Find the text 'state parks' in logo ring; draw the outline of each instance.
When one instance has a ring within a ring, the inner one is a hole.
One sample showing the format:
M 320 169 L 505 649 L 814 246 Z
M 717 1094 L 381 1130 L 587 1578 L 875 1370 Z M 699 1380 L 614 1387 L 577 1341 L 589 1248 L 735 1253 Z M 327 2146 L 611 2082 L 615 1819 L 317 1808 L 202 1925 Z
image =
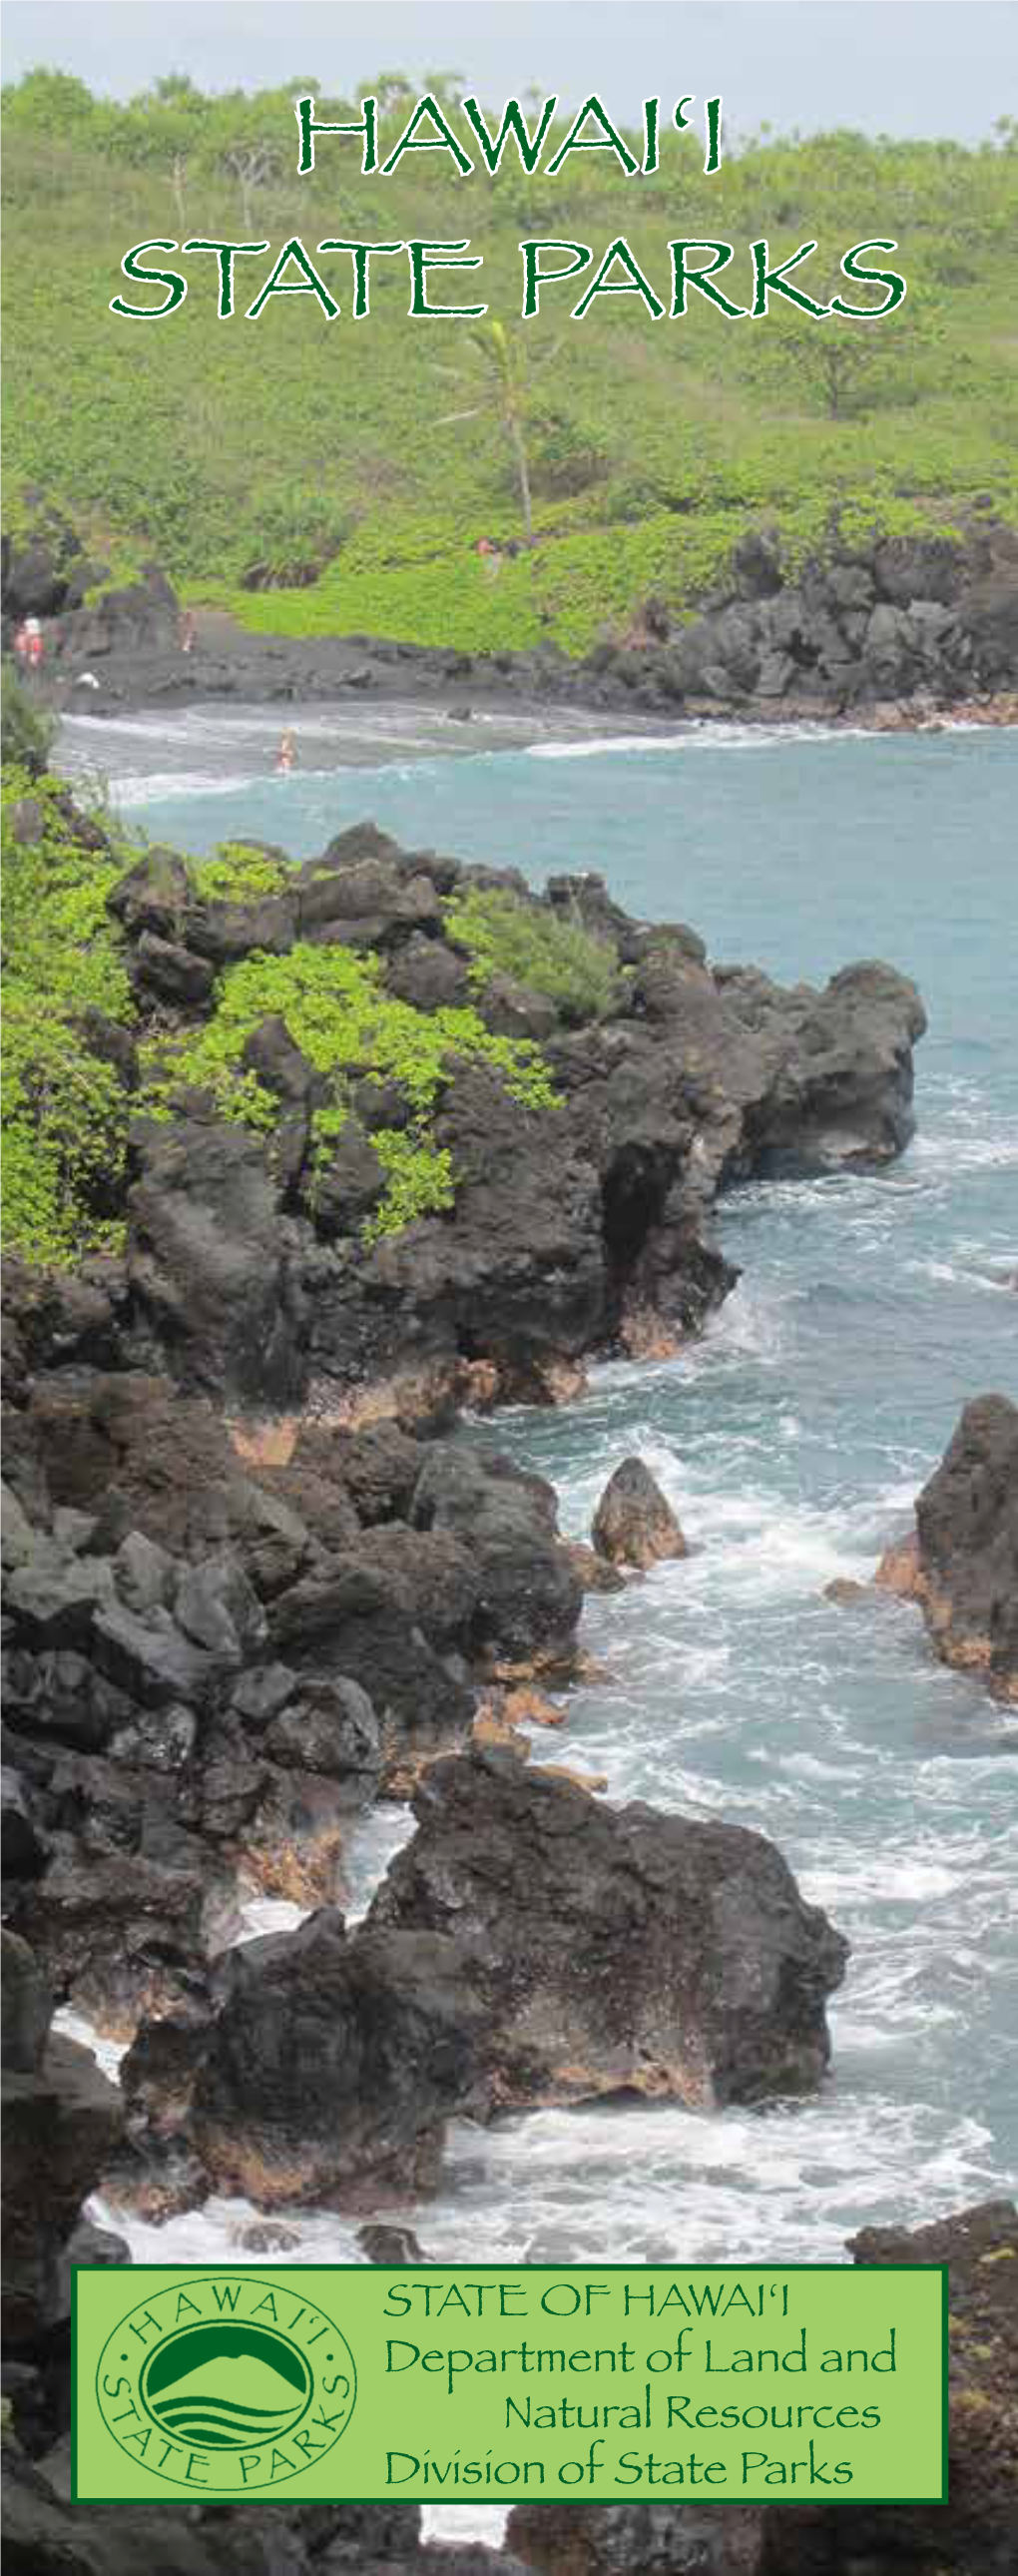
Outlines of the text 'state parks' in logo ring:
M 332 2318 L 294 2291 L 261 2277 L 224 2271 L 204 2278 L 189 2274 L 126 2313 L 103 2346 L 96 2374 L 97 2399 L 105 2424 L 126 2455 L 160 2478 L 207 2494 L 238 2495 L 277 2485 L 309 2468 L 334 2446 L 348 2427 L 356 2397 L 356 2371 L 351 2349 Z

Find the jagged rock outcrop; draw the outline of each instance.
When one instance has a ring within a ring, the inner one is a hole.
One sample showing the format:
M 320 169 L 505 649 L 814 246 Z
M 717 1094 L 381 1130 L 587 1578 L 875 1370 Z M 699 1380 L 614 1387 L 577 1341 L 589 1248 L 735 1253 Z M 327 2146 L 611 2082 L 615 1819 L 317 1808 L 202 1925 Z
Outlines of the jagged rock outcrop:
M 644 1462 L 635 1456 L 623 1460 L 613 1473 L 599 1501 L 592 1525 L 592 1545 L 599 1556 L 614 1566 L 645 1570 L 663 1559 L 682 1559 L 689 1549 L 677 1517 Z
M 712 1232 L 718 1191 L 753 1174 L 885 1163 L 912 1135 L 912 1052 L 926 1022 L 916 989 L 889 965 L 844 967 L 824 989 L 779 987 L 751 966 L 709 967 L 702 942 L 685 925 L 630 921 L 595 875 L 556 877 L 541 897 L 520 876 L 400 847 L 368 822 L 339 833 L 318 857 L 288 866 L 280 851 L 255 852 L 236 882 L 268 889 L 219 896 L 171 850 L 155 846 L 119 877 L 101 827 L 52 790 L 49 805 L 15 815 L 15 836 L 45 826 L 107 867 L 107 909 L 137 1014 L 122 1024 L 93 1013 L 82 1033 L 122 1095 L 125 1158 L 102 1163 L 102 1221 L 124 1220 L 124 1257 L 88 1261 L 73 1284 L 43 1286 L 15 1262 L 6 1291 L 10 1389 L 56 1364 L 166 1373 L 244 1421 L 315 1411 L 354 1422 L 575 1391 L 589 1354 L 667 1352 L 700 1326 L 734 1282 Z M 521 942 L 539 992 L 476 961 L 469 906 L 494 900 L 503 936 Z M 210 1071 L 236 1007 L 235 1052 L 224 1057 L 255 1123 L 241 1121 Z
M 316 1128 L 324 1081 L 295 1043 L 282 1010 L 270 1010 L 244 1041 L 243 1072 L 270 1105 L 270 1133 L 220 1117 L 208 1092 L 189 1090 L 168 1121 L 137 1108 L 137 1055 L 130 1039 L 119 1071 L 134 1105 L 125 1193 L 126 1259 L 88 1266 L 76 1290 L 43 1295 L 15 1270 L 7 1301 L 26 1367 L 60 1331 L 69 1357 L 169 1372 L 189 1390 L 253 1416 L 319 1407 L 350 1420 L 429 1414 L 442 1402 L 539 1398 L 576 1386 L 584 1357 L 599 1351 L 665 1352 L 698 1328 L 734 1282 L 711 1231 L 718 1190 L 754 1174 L 883 1164 L 912 1135 L 912 1050 L 926 1023 L 915 987 L 886 964 L 845 967 L 823 990 L 779 988 L 753 967 L 710 967 L 695 932 L 628 920 L 596 876 L 561 876 L 538 898 L 519 876 L 402 849 L 368 823 L 340 834 L 320 857 L 291 867 L 277 890 L 236 901 L 202 896 L 174 852 L 153 848 L 112 889 L 109 907 L 122 932 L 142 1026 L 196 1028 L 210 1015 L 221 970 L 256 955 L 281 959 L 334 947 L 375 958 L 390 1001 L 427 1012 L 470 997 L 486 1030 L 538 1043 L 558 1107 L 528 1103 L 492 1061 L 450 1052 L 434 1107 L 433 1142 L 455 1176 L 454 1206 L 379 1231 L 375 1222 L 387 1178 L 376 1142 L 405 1133 L 414 1103 L 398 1078 L 353 1080 L 342 1129 L 325 1155 Z M 602 964 L 588 997 L 507 994 L 505 977 L 464 993 L 465 963 L 447 897 L 509 892 L 539 943 L 549 924 L 582 926 Z
M 430 2190 L 437 2180 L 446 2121 L 478 2100 L 479 2042 L 487 2011 L 461 1945 L 449 1936 L 361 1929 L 349 1934 L 337 1909 L 325 1908 L 308 1917 L 295 1933 L 261 1938 L 223 1955 L 198 1993 L 142 2026 L 120 2069 L 128 2120 L 128 2149 L 111 2183 L 115 2196 L 163 2207 L 217 2189 L 242 2193 L 264 2209 L 301 2202 L 376 2208 L 390 2196 Z
M 885 701 L 924 700 L 930 705 L 1014 686 L 1018 673 L 1018 541 L 1013 530 L 991 521 L 971 526 L 965 541 L 934 535 L 877 540 L 868 549 L 833 545 L 830 556 L 793 575 L 787 572 L 777 531 L 750 535 L 734 552 L 729 580 L 689 625 L 650 656 L 659 690 L 705 711 L 734 711 L 748 706 L 771 714 L 841 712 Z
M 367 1917 L 369 1927 L 452 1935 L 469 1956 L 471 1976 L 491 2013 L 481 2052 L 492 2107 L 574 2100 L 627 2090 L 707 2108 L 810 2087 L 821 2079 L 829 2056 L 824 2001 L 842 1977 L 848 1948 L 820 1911 L 805 1905 L 781 1856 L 765 1838 L 738 1827 L 690 1822 L 637 1805 L 619 1809 L 597 1803 L 579 1786 L 520 1766 L 509 1753 L 486 1748 L 430 1766 L 413 1802 L 419 1832 L 395 1859 Z
M 392 1423 L 361 1433 L 294 1424 L 275 1463 L 244 1460 L 212 1405 L 147 1374 L 55 1369 L 25 1378 L 10 1423 L 3 1494 L 4 1642 L 3 1829 L 5 1892 L 12 1922 L 33 1941 L 56 1989 L 109 2030 L 129 2039 L 141 2016 L 186 2005 L 201 1982 L 206 1944 L 233 1904 L 238 1876 L 306 1904 L 339 1894 L 350 1824 L 386 1783 L 402 1795 L 423 1761 L 469 1737 L 479 1683 L 551 1668 L 566 1676 L 574 1663 L 582 1586 L 559 1534 L 553 1489 L 456 1440 L 417 1441 Z
M 435 2181 L 445 2120 L 469 2104 L 475 2085 L 483 2004 L 472 1992 L 461 1947 L 449 1936 L 385 1931 L 345 1936 L 341 1918 L 323 1911 L 292 1935 L 246 1945 L 224 1967 L 225 1998 L 195 2087 L 190 2139 L 216 2186 L 241 2191 L 262 2207 L 295 2200 L 348 2199 L 359 2192 L 374 2206 L 392 2190 L 421 2190 Z
M 920 1604 L 934 1650 L 946 1664 L 981 1676 L 998 1699 L 1018 1705 L 1018 1408 L 1005 1395 L 988 1394 L 966 1404 L 942 1462 L 917 1499 L 915 1536 L 887 1551 L 875 1577 L 879 1586 Z
M 828 2064 L 825 2000 L 843 1974 L 847 1946 L 819 1910 L 805 1905 L 781 1856 L 765 1838 L 736 1827 L 692 1823 L 639 1806 L 607 1808 L 558 1774 L 527 1771 L 512 1752 L 481 1746 L 428 1766 L 414 1798 L 419 1832 L 395 1859 L 361 1927 L 349 1934 L 335 1910 L 321 1910 L 295 1933 L 252 1943 L 223 1960 L 198 1995 L 143 2025 L 122 2069 L 132 2146 L 122 2188 L 159 2190 L 158 2166 L 184 2163 L 191 2189 L 243 2191 L 260 2206 L 337 2198 L 349 2205 L 435 2184 L 447 2119 L 628 2091 L 708 2109 L 814 2087 Z

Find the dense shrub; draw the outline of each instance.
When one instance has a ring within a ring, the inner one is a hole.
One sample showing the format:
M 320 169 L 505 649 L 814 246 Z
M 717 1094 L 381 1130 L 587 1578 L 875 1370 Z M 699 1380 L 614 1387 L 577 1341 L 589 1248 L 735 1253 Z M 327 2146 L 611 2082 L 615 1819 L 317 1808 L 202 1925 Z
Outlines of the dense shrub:
M 119 934 L 105 912 L 106 897 L 122 872 L 122 858 L 82 842 L 75 812 L 57 781 L 13 768 L 4 772 L 2 861 L 4 936 L 2 1225 L 6 1244 L 33 1260 L 60 1264 L 119 1239 L 116 1211 L 123 1165 L 128 1101 L 112 1067 L 87 1042 L 85 1014 L 91 1010 L 114 1022 L 129 1023 L 134 1013 Z
M 278 892 L 285 881 L 287 864 L 284 857 L 260 846 L 237 841 L 221 843 L 213 856 L 188 860 L 188 871 L 197 896 L 202 901 L 222 900 L 243 901 Z
M 446 908 L 446 931 L 451 940 L 468 954 L 471 981 L 480 990 L 499 972 L 553 1000 L 567 1019 L 582 1021 L 606 1015 L 618 995 L 618 958 L 614 945 L 589 933 L 580 923 L 527 903 L 505 889 L 471 889 L 452 898 Z

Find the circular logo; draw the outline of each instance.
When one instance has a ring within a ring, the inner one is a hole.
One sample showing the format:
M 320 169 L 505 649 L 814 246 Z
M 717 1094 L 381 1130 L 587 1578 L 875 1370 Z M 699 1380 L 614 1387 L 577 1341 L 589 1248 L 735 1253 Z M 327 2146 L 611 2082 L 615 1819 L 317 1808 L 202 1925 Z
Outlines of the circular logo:
M 205 2277 L 187 2274 L 127 2312 L 105 2342 L 96 2371 L 96 2392 L 105 2425 L 126 2454 L 160 2478 L 198 2491 L 236 2496 L 277 2485 L 309 2468 L 338 2442 L 350 2421 L 356 2397 L 356 2370 L 350 2347 L 334 2320 L 292 2288 L 251 2275 L 226 2272 Z

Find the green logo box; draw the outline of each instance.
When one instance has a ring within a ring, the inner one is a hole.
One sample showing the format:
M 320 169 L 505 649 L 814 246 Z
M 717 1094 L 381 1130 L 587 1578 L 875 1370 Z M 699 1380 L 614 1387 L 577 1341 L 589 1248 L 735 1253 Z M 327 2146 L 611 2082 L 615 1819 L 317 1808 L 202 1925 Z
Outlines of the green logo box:
M 76 2502 L 327 2500 L 504 2503 L 515 2498 L 670 2502 L 695 2491 L 698 2502 L 947 2501 L 947 2275 L 946 2266 L 344 2265 L 224 2266 L 77 2267 L 73 2311 L 73 2495 Z

